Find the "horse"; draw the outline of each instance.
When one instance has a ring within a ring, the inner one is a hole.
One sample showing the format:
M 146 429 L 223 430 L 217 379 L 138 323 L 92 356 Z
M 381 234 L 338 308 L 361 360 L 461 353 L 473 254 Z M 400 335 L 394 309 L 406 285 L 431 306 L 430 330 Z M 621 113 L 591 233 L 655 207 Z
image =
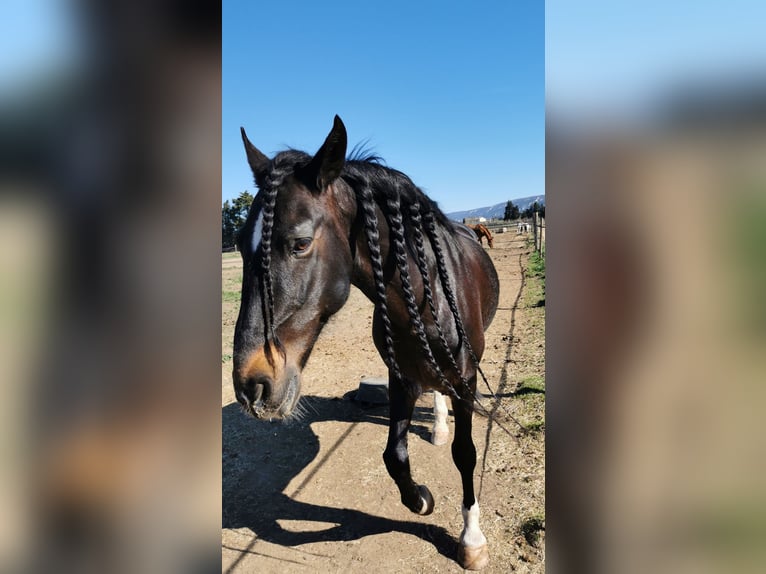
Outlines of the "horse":
M 464 527 L 459 538 L 458 560 L 465 569 L 481 569 L 490 561 L 486 539 L 479 526 L 480 511 L 472 483 L 477 454 L 471 435 L 477 372 L 485 343 L 484 334 L 497 309 L 499 285 L 496 271 L 486 252 L 467 229 L 449 221 L 436 204 L 403 173 L 382 165 L 380 158 L 359 151 L 346 158 L 347 131 L 338 115 L 323 144 L 313 156 L 290 148 L 270 159 L 255 147 L 241 128 L 247 159 L 259 190 L 237 239 L 244 266 L 240 309 L 235 328 L 233 359 L 233 381 L 236 398 L 248 415 L 260 419 L 290 418 L 300 397 L 302 370 L 324 325 L 345 303 L 354 284 L 375 304 L 372 333 L 374 342 L 388 370 L 390 404 L 388 437 L 383 458 L 387 471 L 397 485 L 403 505 L 416 514 L 427 515 L 434 511 L 434 499 L 428 488 L 412 479 L 407 448 L 407 434 L 416 400 L 423 391 L 434 390 L 437 419 L 443 439 L 447 431 L 445 394 L 451 399 L 455 421 L 452 458 L 462 478 Z
M 482 238 L 486 237 L 489 247 L 493 249 L 493 237 L 491 233 L 487 227 L 481 223 L 473 225 L 467 224 L 466 226 L 474 231 L 479 242 L 482 243 Z

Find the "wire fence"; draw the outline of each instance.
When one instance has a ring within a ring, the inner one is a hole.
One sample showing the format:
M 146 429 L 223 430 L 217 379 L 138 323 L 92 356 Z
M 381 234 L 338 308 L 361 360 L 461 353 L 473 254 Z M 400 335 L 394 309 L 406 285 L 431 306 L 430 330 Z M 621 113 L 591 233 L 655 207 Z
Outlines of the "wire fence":
M 545 218 L 540 216 L 539 212 L 535 212 L 533 218 L 532 225 L 534 244 L 535 251 L 543 257 L 545 256 Z
M 534 212 L 532 220 L 514 220 L 510 221 L 500 220 L 487 220 L 480 222 L 484 225 L 494 234 L 501 233 L 513 233 L 526 235 L 531 234 L 534 244 L 534 250 L 544 258 L 545 252 L 545 218 L 540 216 L 540 212 Z M 465 219 L 464 223 L 473 223 L 476 221 Z M 480 221 L 477 218 L 476 222 Z

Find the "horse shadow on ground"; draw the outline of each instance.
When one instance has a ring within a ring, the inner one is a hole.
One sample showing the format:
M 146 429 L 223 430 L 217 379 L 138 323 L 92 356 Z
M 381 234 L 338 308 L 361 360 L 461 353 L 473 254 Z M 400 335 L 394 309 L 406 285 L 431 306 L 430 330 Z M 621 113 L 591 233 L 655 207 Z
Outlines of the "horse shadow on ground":
M 222 408 L 222 506 L 223 528 L 248 528 L 261 540 L 288 547 L 323 541 L 351 541 L 372 535 L 396 531 L 416 536 L 432 544 L 445 557 L 456 561 L 457 540 L 442 527 L 424 522 L 394 520 L 350 508 L 334 508 L 293 500 L 284 492 L 291 480 L 311 464 L 320 452 L 319 439 L 309 425 L 314 422 L 331 421 L 353 423 L 363 422 L 381 425 L 380 464 L 383 465 L 382 455 L 388 423 L 388 406 L 363 409 L 358 403 L 331 398 L 307 396 L 301 399 L 305 412 L 302 419 L 286 423 L 255 420 L 245 415 L 236 402 Z M 411 432 L 426 440 L 430 439 L 430 426 L 433 420 L 430 409 L 418 406 L 415 410 Z M 288 520 L 335 523 L 334 527 L 319 531 L 287 531 L 279 525 L 278 520 Z M 333 446 L 292 495 L 297 495 L 325 463 L 332 464 Z

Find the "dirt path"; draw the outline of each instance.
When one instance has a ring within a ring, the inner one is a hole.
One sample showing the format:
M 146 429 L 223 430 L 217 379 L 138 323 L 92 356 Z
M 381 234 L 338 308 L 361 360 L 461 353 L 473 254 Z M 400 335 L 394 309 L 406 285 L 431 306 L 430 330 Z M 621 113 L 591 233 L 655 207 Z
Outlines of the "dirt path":
M 432 396 L 429 392 L 418 401 L 410 435 L 410 453 L 414 479 L 429 486 L 437 503 L 432 516 L 415 516 L 401 504 L 397 488 L 388 475 L 381 459 L 386 440 L 387 406 L 365 409 L 342 397 L 357 386 L 362 376 L 387 376 L 371 338 L 372 304 L 355 288 L 344 308 L 330 321 L 320 337 L 303 374 L 304 418 L 289 424 L 255 421 L 242 414 L 234 398 L 231 382 L 231 348 L 242 270 L 240 259 L 223 259 L 223 333 L 222 350 L 223 500 L 222 571 L 270 573 L 343 572 L 462 572 L 455 560 L 457 539 L 462 528 L 460 479 L 451 459 L 449 445 L 438 447 L 429 444 Z M 544 517 L 544 307 L 531 307 L 526 286 L 522 289 L 522 272 L 529 250 L 522 237 L 511 233 L 495 235 L 495 249 L 489 250 L 501 280 L 500 306 L 487 335 L 487 345 L 482 367 L 505 407 L 533 431 L 513 439 L 486 417 L 476 415 L 473 434 L 479 458 L 474 478 L 482 511 L 481 525 L 489 543 L 491 558 L 487 573 L 544 572 L 544 533 L 534 528 Z M 491 400 L 486 401 L 501 424 L 518 436 L 518 427 Z M 480 380 L 479 392 L 488 392 Z

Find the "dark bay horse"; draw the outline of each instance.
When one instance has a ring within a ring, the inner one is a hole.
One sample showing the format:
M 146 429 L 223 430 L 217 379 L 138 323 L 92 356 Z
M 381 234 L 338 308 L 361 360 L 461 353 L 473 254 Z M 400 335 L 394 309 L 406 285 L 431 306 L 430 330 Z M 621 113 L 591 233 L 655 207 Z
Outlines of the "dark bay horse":
M 473 473 L 477 457 L 471 434 L 477 370 L 484 348 L 484 332 L 492 320 L 497 306 L 499 283 L 493 264 L 479 243 L 463 226 L 452 224 L 429 198 L 403 173 L 380 165 L 375 157 L 346 159 L 347 136 L 343 122 L 336 116 L 332 130 L 314 156 L 294 150 L 283 151 L 270 159 L 252 145 L 242 129 L 247 158 L 259 190 L 237 241 L 244 260 L 241 306 L 235 330 L 233 379 L 237 399 L 249 415 L 265 419 L 289 417 L 300 397 L 301 372 L 324 324 L 346 303 L 352 283 L 374 303 L 373 340 L 389 370 L 390 415 L 388 441 L 383 456 L 386 468 L 398 487 L 403 504 L 416 514 L 431 514 L 435 502 L 428 488 L 412 480 L 407 447 L 407 435 L 416 399 L 424 390 L 435 390 L 437 424 L 446 417 L 446 403 L 440 393 L 450 396 L 456 423 L 451 455 L 462 477 L 464 524 L 457 557 L 464 568 L 480 569 L 488 563 L 487 542 L 479 527 L 479 507 L 474 494 Z
M 481 223 L 473 225 L 467 223 L 466 226 L 473 230 L 476 236 L 480 243 L 482 243 L 482 239 L 486 237 L 489 248 L 493 248 L 493 237 L 491 233 L 487 227 Z

